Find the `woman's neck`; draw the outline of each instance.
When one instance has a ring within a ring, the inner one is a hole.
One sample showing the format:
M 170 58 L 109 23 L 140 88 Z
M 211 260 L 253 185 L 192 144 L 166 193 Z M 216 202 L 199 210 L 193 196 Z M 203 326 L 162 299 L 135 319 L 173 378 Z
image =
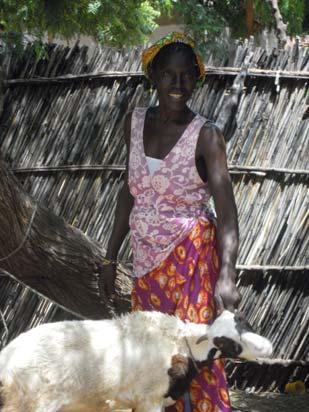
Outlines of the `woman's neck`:
M 157 116 L 157 121 L 160 122 L 165 123 L 165 124 L 173 122 L 178 123 L 187 123 L 192 120 L 193 113 L 186 105 L 184 109 L 185 110 L 177 111 L 173 111 L 159 104 L 158 109 Z

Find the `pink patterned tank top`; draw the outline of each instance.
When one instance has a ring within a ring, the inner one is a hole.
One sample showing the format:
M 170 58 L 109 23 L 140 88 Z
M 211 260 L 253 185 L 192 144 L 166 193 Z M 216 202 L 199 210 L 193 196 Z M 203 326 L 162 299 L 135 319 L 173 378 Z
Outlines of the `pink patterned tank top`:
M 135 277 L 140 277 L 157 267 L 188 234 L 200 218 L 212 218 L 213 216 L 209 203 L 210 195 L 207 183 L 203 182 L 198 173 L 195 161 L 195 152 L 200 130 L 207 120 L 197 114 L 187 127 L 178 141 L 164 159 L 160 167 L 151 174 L 148 167 L 143 142 L 143 135 L 144 125 L 147 108 L 135 108 L 132 114 L 128 180 L 130 191 L 134 198 L 134 204 L 129 221 L 131 232 L 131 242 L 133 254 L 133 273 Z

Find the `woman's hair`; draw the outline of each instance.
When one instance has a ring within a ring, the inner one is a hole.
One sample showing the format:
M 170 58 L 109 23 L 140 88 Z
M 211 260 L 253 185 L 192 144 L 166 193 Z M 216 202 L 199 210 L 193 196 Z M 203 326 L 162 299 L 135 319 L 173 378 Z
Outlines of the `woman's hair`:
M 148 72 L 152 72 L 157 70 L 158 66 L 162 64 L 174 53 L 181 53 L 191 59 L 196 69 L 196 74 L 198 78 L 200 74 L 200 69 L 198 64 L 196 55 L 193 49 L 190 45 L 184 43 L 178 42 L 174 42 L 176 43 L 171 43 L 161 48 L 150 63 L 148 68 Z

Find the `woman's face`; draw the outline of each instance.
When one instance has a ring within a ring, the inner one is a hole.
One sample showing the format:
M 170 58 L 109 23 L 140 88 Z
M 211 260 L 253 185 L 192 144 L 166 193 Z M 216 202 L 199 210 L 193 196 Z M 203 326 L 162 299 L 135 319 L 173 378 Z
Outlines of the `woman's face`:
M 198 75 L 195 63 L 190 55 L 181 51 L 173 51 L 172 53 L 157 63 L 152 75 L 153 82 L 157 90 L 159 101 L 161 105 L 165 106 L 165 108 L 177 111 L 181 110 L 185 107 L 193 92 L 196 85 Z

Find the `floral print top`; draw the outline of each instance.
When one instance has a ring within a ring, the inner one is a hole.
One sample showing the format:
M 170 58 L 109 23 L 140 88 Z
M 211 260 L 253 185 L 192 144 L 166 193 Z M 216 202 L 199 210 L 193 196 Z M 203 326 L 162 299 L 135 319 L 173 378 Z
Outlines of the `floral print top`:
M 135 277 L 140 277 L 157 267 L 189 233 L 196 224 L 200 218 L 215 218 L 209 204 L 210 195 L 207 183 L 203 182 L 198 173 L 195 161 L 195 152 L 200 130 L 207 120 L 201 116 L 197 114 L 187 127 L 178 141 L 164 159 L 160 167 L 151 175 L 148 166 L 144 149 L 143 136 L 144 125 L 147 108 L 135 108 L 132 114 L 128 180 L 130 191 L 134 199 L 134 204 L 129 221 L 131 232 L 131 242 L 133 254 L 133 273 Z

